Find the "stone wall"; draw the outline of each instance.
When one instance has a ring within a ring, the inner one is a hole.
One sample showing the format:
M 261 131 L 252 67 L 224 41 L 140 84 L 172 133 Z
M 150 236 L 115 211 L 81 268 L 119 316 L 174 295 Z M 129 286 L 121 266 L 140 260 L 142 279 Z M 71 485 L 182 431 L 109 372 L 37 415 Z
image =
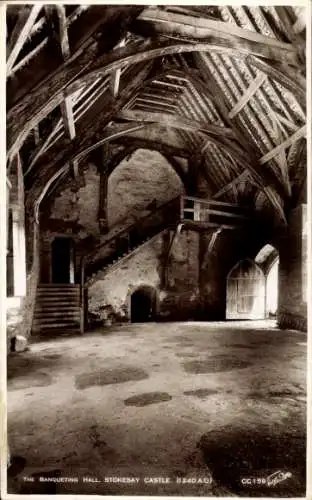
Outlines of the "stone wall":
M 306 222 L 306 211 L 301 204 L 300 206 L 293 210 L 289 218 L 289 223 L 288 230 L 279 242 L 279 254 L 280 258 L 279 275 L 279 295 L 278 318 L 278 323 L 281 328 L 291 328 L 303 330 L 307 329 L 306 275 L 307 249 L 306 241 L 307 233 L 304 229 Z
M 129 321 L 129 301 L 132 292 L 144 285 L 151 286 L 157 290 L 157 300 L 158 304 L 157 319 L 182 319 L 195 317 L 199 304 L 198 281 L 198 253 L 199 237 L 197 233 L 189 231 L 182 232 L 174 241 L 168 261 L 166 259 L 166 249 L 168 249 L 168 232 L 164 231 L 141 247 L 139 251 L 128 257 L 114 270 L 103 276 L 99 272 L 99 278 L 88 288 L 88 307 L 91 320 L 95 320 L 105 324 L 115 321 Z M 168 272 L 164 275 L 164 266 Z M 170 231 L 170 239 L 174 233 Z
M 241 260 L 247 258 L 253 258 L 263 239 L 263 235 L 260 230 L 258 233 L 249 230 L 224 230 L 218 235 L 211 230 L 201 234 L 200 239 L 199 264 L 200 269 L 199 284 L 201 300 L 200 318 L 204 320 L 224 320 L 226 313 L 226 286 L 227 276 L 231 269 Z
M 134 288 L 143 284 L 156 287 L 159 297 L 159 318 L 170 319 L 196 318 L 206 320 L 221 320 L 225 318 L 226 302 L 226 277 L 231 268 L 242 258 L 254 258 L 263 245 L 271 242 L 280 253 L 279 306 L 278 319 L 280 326 L 304 329 L 306 325 L 306 310 L 304 258 L 305 246 L 301 241 L 302 210 L 299 206 L 290 216 L 289 229 L 284 235 L 267 236 L 264 228 L 258 223 L 244 231 L 223 231 L 211 246 L 212 232 L 197 234 L 193 232 L 183 232 L 173 245 L 167 268 L 164 259 L 168 237 L 166 232 L 124 262 L 118 269 L 104 277 L 99 276 L 89 288 L 89 310 L 95 318 L 106 321 L 108 316 L 126 321 L 127 317 L 129 295 Z M 149 205 L 156 200 L 159 205 L 182 193 L 183 189 L 181 181 L 165 159 L 157 152 L 140 149 L 122 161 L 110 176 L 108 184 L 108 210 L 109 235 L 100 235 L 97 219 L 99 200 L 99 174 L 95 165 L 89 163 L 85 168 L 78 188 L 70 184 L 57 194 L 44 215 L 41 248 L 41 280 L 47 281 L 51 280 L 51 244 L 55 236 L 67 235 L 72 237 L 76 245 L 76 267 L 78 271 L 80 258 L 85 251 L 85 240 L 92 246 L 150 212 Z M 76 283 L 80 273 L 76 272 Z
M 149 206 L 155 199 L 158 206 L 172 199 L 183 192 L 183 186 L 180 179 L 164 157 L 159 152 L 140 149 L 132 154 L 131 158 L 124 159 L 108 178 L 108 202 L 107 206 L 109 230 L 109 234 L 121 230 L 150 212 Z M 68 179 L 68 183 L 49 203 L 45 203 L 41 219 L 42 226 L 41 237 L 41 282 L 51 282 L 51 245 L 54 238 L 58 236 L 67 236 L 73 238 L 76 248 L 75 257 L 76 279 L 79 279 L 79 265 L 81 256 L 93 245 L 98 244 L 107 237 L 100 234 L 98 219 L 99 197 L 99 174 L 95 164 L 89 163 L 84 167 L 78 187 Z
M 8 297 L 6 300 L 7 324 L 7 347 L 8 353 L 11 349 L 11 339 L 21 337 L 28 339 L 31 333 L 32 323 L 35 303 L 37 286 L 39 278 L 39 228 L 35 223 L 32 230 L 30 233 L 32 236 L 33 242 L 33 246 L 31 250 L 31 256 L 29 255 L 30 249 L 28 252 L 29 259 L 32 263 L 31 267 L 27 272 L 26 295 L 22 297 Z
M 8 220 L 10 238 L 7 242 L 10 258 L 7 263 L 9 265 L 8 270 L 10 274 L 8 283 L 10 286 L 8 291 L 11 296 L 7 296 L 6 305 L 7 327 L 7 351 L 11 350 L 15 341 L 14 339 L 26 346 L 26 340 L 29 336 L 31 331 L 33 315 L 39 271 L 39 228 L 34 222 L 32 217 L 25 213 L 24 185 L 22 167 L 19 156 L 16 156 L 10 167 L 10 184 L 11 188 L 8 199 L 9 209 L 6 215 L 13 214 Z
M 148 214 L 147 206 L 155 199 L 158 205 L 166 203 L 183 192 L 183 186 L 178 176 L 161 154 L 157 152 L 143 149 L 138 149 L 132 155 L 130 159 L 124 159 L 109 177 L 108 186 L 108 221 L 109 227 L 116 225 L 129 218 L 130 213 L 133 220 Z

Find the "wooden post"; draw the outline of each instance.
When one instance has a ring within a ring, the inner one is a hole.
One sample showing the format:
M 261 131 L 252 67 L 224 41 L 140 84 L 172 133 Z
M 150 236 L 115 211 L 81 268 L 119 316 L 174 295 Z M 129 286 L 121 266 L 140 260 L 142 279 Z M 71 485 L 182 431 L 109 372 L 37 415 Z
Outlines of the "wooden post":
M 85 267 L 84 258 L 82 258 L 81 261 L 81 269 L 80 290 L 80 333 L 83 334 L 85 330 L 85 290 L 84 286 L 85 274 Z
M 183 220 L 184 218 L 184 198 L 185 200 L 184 196 L 181 196 L 180 199 L 180 220 Z
M 194 203 L 194 221 L 195 221 L 199 222 L 200 220 L 200 202 L 196 201 Z
M 98 161 L 98 170 L 100 174 L 99 204 L 98 217 L 100 232 L 105 234 L 108 230 L 107 209 L 108 176 L 109 177 L 108 169 L 108 165 L 111 157 L 111 152 L 108 144 L 104 143 L 99 149 L 99 154 L 97 155 Z

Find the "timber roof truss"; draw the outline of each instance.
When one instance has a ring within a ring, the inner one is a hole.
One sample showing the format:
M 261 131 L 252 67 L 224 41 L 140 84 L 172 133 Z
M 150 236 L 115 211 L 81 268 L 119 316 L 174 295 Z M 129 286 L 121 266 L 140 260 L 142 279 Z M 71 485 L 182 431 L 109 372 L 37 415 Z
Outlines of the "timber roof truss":
M 109 144 L 112 166 L 137 147 L 156 148 L 165 155 L 183 179 L 187 190 L 191 192 L 195 184 L 194 179 L 200 172 L 215 199 L 236 202 L 246 199 L 261 210 L 273 210 L 278 221 L 286 222 L 288 207 L 294 203 L 306 176 L 306 109 L 305 50 L 306 11 L 303 6 L 218 6 L 50 5 L 7 5 L 7 109 L 8 166 L 18 154 L 23 166 L 28 208 L 38 210 L 41 202 L 57 184 L 65 182 L 69 174 L 77 181 L 84 158 L 102 144 Z M 180 166 L 179 157 L 188 158 L 187 172 Z

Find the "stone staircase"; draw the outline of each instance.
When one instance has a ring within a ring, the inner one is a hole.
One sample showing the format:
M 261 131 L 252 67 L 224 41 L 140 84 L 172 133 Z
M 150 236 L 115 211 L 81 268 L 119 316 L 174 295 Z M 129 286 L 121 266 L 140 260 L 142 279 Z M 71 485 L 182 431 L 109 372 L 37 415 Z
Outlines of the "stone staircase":
M 50 332 L 62 329 L 79 331 L 80 325 L 80 286 L 72 284 L 40 284 L 37 289 L 37 293 L 32 328 L 32 333 L 37 333 Z
M 137 253 L 140 252 L 145 245 L 148 245 L 165 230 L 161 228 L 156 234 L 145 239 L 139 242 L 134 246 L 127 249 L 124 253 L 116 252 L 113 256 L 103 260 L 98 261 L 94 267 L 93 265 L 93 271 L 91 275 L 89 274 L 86 279 L 87 286 L 89 286 L 99 279 L 103 279 L 103 277 L 128 259 L 132 257 Z
M 166 229 L 175 227 L 179 219 L 180 207 L 179 196 L 160 206 L 155 211 L 140 219 L 135 223 L 124 229 L 96 248 L 88 255 L 84 262 L 85 276 L 85 280 L 89 286 L 101 275 L 101 277 L 123 262 L 130 257 L 136 252 L 140 251 L 143 245 L 149 244 L 159 234 Z
M 205 200 L 200 198 L 188 196 L 179 196 L 157 207 L 154 211 L 113 235 L 97 246 L 84 257 L 81 267 L 83 269 L 84 279 L 83 283 L 89 286 L 94 282 L 122 263 L 163 231 L 167 229 L 176 229 L 178 224 L 182 223 L 182 228 L 193 230 L 218 229 L 233 229 L 244 226 L 249 220 L 245 209 L 238 205 L 214 200 Z

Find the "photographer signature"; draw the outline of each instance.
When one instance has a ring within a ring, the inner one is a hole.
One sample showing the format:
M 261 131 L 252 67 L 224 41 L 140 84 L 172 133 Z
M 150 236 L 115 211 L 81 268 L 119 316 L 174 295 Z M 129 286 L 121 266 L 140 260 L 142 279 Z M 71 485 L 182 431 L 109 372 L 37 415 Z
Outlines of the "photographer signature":
M 284 481 L 289 478 L 292 477 L 292 473 L 291 472 L 287 472 L 277 471 L 267 477 L 266 482 L 267 486 L 274 486 L 280 482 Z

